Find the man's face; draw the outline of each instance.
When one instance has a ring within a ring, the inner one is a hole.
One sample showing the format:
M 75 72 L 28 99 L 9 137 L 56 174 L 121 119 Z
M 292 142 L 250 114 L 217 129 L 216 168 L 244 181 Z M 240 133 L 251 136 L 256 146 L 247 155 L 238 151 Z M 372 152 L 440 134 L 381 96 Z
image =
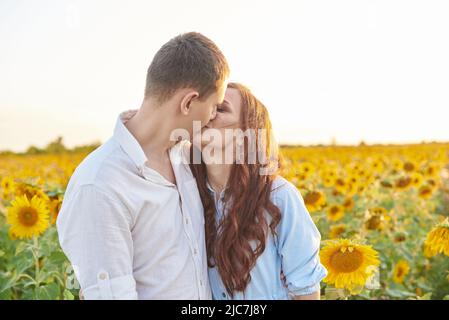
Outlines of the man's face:
M 232 148 L 235 144 L 235 139 L 228 141 L 216 141 L 214 138 L 213 141 L 209 141 L 209 137 L 208 133 L 212 131 L 218 132 L 222 138 L 226 136 L 225 131 L 228 129 L 241 129 L 241 119 L 242 99 L 238 90 L 233 88 L 228 88 L 225 92 L 224 102 L 218 106 L 216 115 L 202 130 L 203 138 L 206 137 L 206 140 L 201 141 L 203 146 L 208 145 L 223 149 L 228 148 Z
M 223 102 L 227 85 L 225 81 L 217 90 L 211 94 L 203 101 L 197 100 L 192 107 L 192 116 L 193 120 L 200 121 L 201 123 L 201 128 L 202 128 L 212 120 L 215 118 L 218 105 L 219 105 Z

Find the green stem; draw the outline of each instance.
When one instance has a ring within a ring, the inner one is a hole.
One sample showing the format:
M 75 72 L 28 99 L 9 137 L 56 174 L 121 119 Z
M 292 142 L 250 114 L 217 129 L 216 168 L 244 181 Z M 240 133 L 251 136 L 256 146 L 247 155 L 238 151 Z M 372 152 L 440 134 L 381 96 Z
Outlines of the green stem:
M 33 255 L 35 262 L 35 273 L 36 287 L 40 286 L 39 285 L 39 256 L 38 252 L 39 248 L 38 239 L 35 235 L 33 238 L 34 247 L 33 245 Z

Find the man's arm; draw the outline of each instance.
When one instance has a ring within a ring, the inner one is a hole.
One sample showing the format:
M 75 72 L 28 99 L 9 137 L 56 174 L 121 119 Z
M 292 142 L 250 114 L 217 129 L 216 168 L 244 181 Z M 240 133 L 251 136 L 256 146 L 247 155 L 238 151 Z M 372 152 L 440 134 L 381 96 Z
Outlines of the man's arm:
M 85 299 L 137 299 L 136 285 L 133 276 L 133 244 L 131 232 L 132 222 L 131 216 L 127 210 L 121 203 L 106 192 L 93 185 L 83 185 L 72 194 L 67 195 L 57 219 L 57 228 L 61 247 L 71 263 L 81 287 Z

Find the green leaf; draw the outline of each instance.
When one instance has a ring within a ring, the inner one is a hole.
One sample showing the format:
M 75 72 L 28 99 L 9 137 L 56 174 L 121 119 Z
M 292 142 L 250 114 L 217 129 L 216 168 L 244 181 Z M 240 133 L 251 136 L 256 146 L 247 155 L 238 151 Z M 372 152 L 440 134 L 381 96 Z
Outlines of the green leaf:
M 30 245 L 26 242 L 22 241 L 21 243 L 20 241 L 16 247 L 15 255 L 17 256 L 18 255 L 24 251 L 29 249 L 30 247 Z
M 15 271 L 11 272 L 10 272 L 2 274 L 3 280 L 1 277 L 0 280 L 0 293 L 7 291 L 14 287 L 17 288 L 22 286 L 22 284 L 21 275 L 16 273 Z
M 43 300 L 54 300 L 58 298 L 60 293 L 59 286 L 55 283 L 52 283 L 44 285 L 38 287 L 35 291 L 35 295 L 36 299 Z
M 34 262 L 33 260 L 28 258 L 29 257 L 23 257 L 22 259 L 18 259 L 15 264 L 15 268 L 18 275 L 19 274 L 24 273 L 27 269 L 31 268 L 34 264 Z
M 48 259 L 48 262 L 52 264 L 58 265 L 58 266 L 67 261 L 67 259 L 64 253 L 60 251 L 55 251 L 53 252 L 52 252 Z
M 42 241 L 40 244 L 39 253 L 39 257 L 47 257 L 51 255 L 54 251 L 55 250 L 54 246 L 47 241 Z
M 74 300 L 75 297 L 74 296 L 69 290 L 65 289 L 63 293 L 63 296 L 64 300 Z
M 417 298 L 417 300 L 431 300 L 432 292 L 429 292 L 425 294 L 421 296 L 419 296 Z
M 417 294 L 406 291 L 397 289 L 391 289 L 387 288 L 386 290 L 386 294 L 396 298 L 414 297 L 416 297 L 416 295 Z
M 6 289 L 8 290 L 4 290 L 0 292 L 0 300 L 8 300 L 12 299 L 12 290 L 10 289 Z

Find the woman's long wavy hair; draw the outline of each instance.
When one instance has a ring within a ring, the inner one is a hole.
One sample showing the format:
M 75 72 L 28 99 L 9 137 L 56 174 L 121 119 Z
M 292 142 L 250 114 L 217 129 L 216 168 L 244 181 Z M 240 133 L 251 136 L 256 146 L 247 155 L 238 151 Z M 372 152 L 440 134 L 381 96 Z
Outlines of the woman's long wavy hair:
M 278 207 L 274 205 L 270 198 L 272 183 L 281 164 L 277 146 L 273 138 L 271 124 L 267 110 L 263 104 L 243 85 L 235 83 L 229 83 L 228 88 L 237 89 L 241 96 L 241 130 L 253 129 L 256 137 L 256 149 L 264 154 L 267 161 L 248 161 L 248 135 L 244 140 L 244 161 L 233 163 L 223 202 L 231 207 L 226 208 L 225 218 L 217 225 L 215 210 L 215 202 L 207 187 L 207 176 L 206 165 L 202 160 L 200 164 L 189 164 L 196 179 L 205 213 L 205 226 L 207 255 L 209 267 L 216 267 L 227 291 L 233 297 L 235 292 L 243 292 L 251 279 L 250 272 L 254 266 L 257 259 L 264 251 L 269 229 L 276 237 L 276 226 L 280 223 L 281 213 Z M 194 152 L 199 152 L 192 144 L 191 153 L 191 160 Z M 270 174 L 260 174 L 265 169 L 271 170 Z

